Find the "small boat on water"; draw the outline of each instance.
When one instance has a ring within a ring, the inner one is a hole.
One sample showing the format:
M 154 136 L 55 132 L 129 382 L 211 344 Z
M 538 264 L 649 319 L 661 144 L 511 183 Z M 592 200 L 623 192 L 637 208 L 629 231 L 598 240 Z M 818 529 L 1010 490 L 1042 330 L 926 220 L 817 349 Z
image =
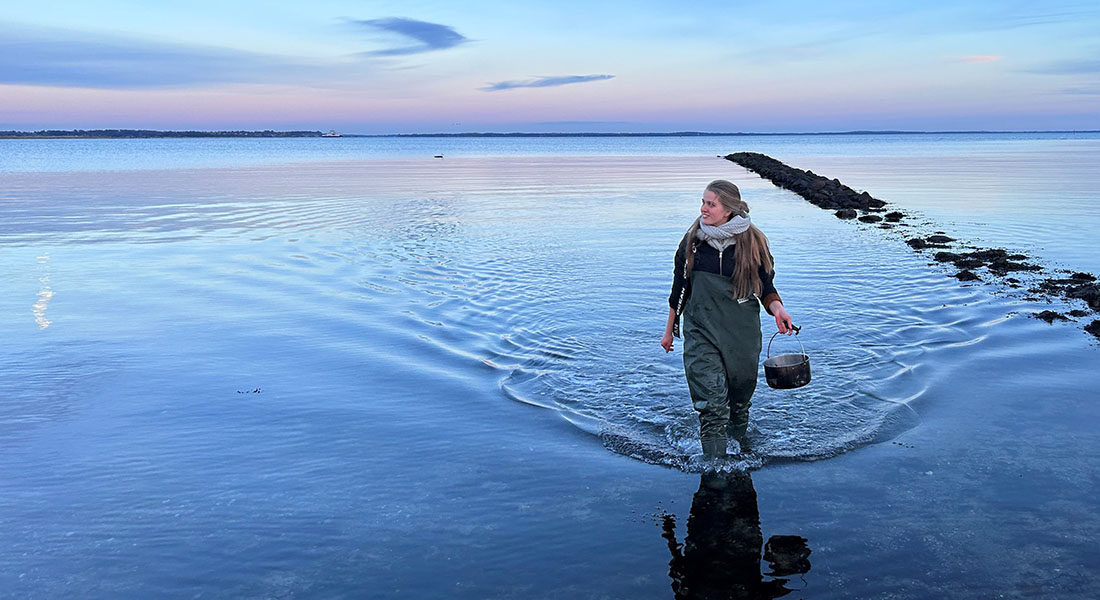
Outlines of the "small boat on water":
M 328 133 L 324 133 L 320 136 L 322 137 L 343 137 L 342 134 L 334 130 L 330 130 Z

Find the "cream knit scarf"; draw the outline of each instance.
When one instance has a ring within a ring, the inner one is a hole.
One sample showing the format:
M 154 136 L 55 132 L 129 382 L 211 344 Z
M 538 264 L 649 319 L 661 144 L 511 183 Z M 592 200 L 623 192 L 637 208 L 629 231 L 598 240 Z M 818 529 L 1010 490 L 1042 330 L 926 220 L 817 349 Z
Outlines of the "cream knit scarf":
M 734 216 L 727 222 L 718 226 L 707 225 L 702 222 L 702 216 L 699 220 L 699 228 L 696 234 L 697 238 L 706 242 L 717 250 L 722 251 L 736 243 L 736 235 L 742 233 L 748 229 L 751 223 L 749 216 Z

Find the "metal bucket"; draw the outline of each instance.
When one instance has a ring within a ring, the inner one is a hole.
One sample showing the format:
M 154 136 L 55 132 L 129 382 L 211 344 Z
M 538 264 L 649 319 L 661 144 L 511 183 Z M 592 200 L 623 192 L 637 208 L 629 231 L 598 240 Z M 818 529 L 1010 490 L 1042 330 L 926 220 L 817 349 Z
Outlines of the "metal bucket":
M 770 353 L 771 344 L 778 332 L 769 340 L 768 349 L 768 355 L 764 363 L 764 368 L 767 384 L 771 387 L 777 389 L 791 389 L 801 387 L 809 383 L 811 379 L 810 364 L 809 358 L 802 346 L 801 341 L 798 340 L 802 352 L 798 354 L 783 354 L 772 357 Z M 801 328 L 795 328 L 796 337 Z

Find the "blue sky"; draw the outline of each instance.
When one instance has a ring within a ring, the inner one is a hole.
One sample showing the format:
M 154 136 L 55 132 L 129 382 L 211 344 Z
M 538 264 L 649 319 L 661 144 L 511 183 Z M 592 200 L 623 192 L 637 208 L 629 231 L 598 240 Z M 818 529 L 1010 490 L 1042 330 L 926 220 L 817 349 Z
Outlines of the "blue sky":
M 336 129 L 351 133 L 498 131 L 770 131 L 1100 129 L 1100 2 L 759 2 L 755 1 L 613 2 L 354 2 L 342 0 L 235 2 L 197 0 L 186 3 L 120 1 L 25 3 L 6 7 L 0 19 L 0 129 L 81 128 L 232 129 Z

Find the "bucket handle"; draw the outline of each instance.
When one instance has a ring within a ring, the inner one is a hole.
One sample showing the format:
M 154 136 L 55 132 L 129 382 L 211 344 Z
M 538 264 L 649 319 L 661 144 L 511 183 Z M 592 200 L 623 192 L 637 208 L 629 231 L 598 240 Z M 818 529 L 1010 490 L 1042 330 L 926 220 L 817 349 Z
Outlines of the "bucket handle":
M 797 327 L 792 325 L 791 329 L 795 331 L 795 338 L 798 342 L 802 351 L 801 353 L 804 355 L 806 354 L 801 342 L 797 337 L 802 327 Z M 770 358 L 770 348 L 773 340 L 781 332 L 777 332 L 770 338 L 767 351 L 767 358 Z

